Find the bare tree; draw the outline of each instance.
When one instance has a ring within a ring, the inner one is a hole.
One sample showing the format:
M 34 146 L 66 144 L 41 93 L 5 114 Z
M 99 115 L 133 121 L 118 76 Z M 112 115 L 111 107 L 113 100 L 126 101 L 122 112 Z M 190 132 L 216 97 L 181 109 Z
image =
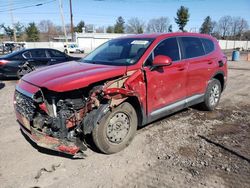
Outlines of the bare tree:
M 216 21 L 212 21 L 212 28 L 211 35 L 216 38 L 219 39 L 221 38 L 221 36 L 218 24 Z
M 39 22 L 38 26 L 39 32 L 40 30 L 40 35 L 42 35 L 41 40 L 43 40 L 43 39 L 47 41 L 51 40 L 53 37 L 59 34 L 56 27 L 52 21 L 48 20 L 43 20 Z
M 152 33 L 163 33 L 168 31 L 168 28 L 170 23 L 169 18 L 165 17 L 161 17 L 159 18 L 151 19 L 148 23 L 147 28 L 147 32 Z
M 232 17 L 230 16 L 224 16 L 220 18 L 218 22 L 218 30 L 221 35 L 224 40 L 226 36 L 230 36 L 231 29 L 232 23 Z
M 96 33 L 105 33 L 105 27 L 104 26 L 100 26 L 96 28 Z
M 130 21 L 129 19 L 127 23 L 129 23 L 126 26 L 126 32 L 129 33 L 134 33 L 138 34 L 139 33 L 143 33 L 144 31 L 145 25 L 143 21 L 135 17 L 133 18 L 131 18 Z
M 45 33 L 49 32 L 49 31 L 53 26 L 54 28 L 54 25 L 52 21 L 48 20 L 44 20 L 40 21 L 38 25 L 39 31 Z
M 247 21 L 243 18 L 239 17 L 233 17 L 232 26 L 232 37 L 235 39 L 241 39 L 241 37 L 244 31 L 246 31 L 248 29 L 248 25 Z

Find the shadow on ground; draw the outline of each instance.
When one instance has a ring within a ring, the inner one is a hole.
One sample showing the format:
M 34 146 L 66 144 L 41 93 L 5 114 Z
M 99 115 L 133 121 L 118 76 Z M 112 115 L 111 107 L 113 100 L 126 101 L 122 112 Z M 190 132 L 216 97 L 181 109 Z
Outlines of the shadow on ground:
M 0 80 L 0 90 L 4 88 L 5 87 L 5 83 L 2 83 Z

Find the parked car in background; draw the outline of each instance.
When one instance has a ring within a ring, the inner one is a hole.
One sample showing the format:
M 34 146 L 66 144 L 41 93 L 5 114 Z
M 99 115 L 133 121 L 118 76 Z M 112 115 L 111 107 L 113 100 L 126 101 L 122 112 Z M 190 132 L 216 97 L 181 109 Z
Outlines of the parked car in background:
M 19 77 L 19 78 L 28 73 L 38 68 L 57 64 L 69 61 L 77 60 L 81 59 L 77 57 L 72 57 L 64 53 L 54 49 L 44 48 L 35 48 L 33 49 L 26 49 L 14 52 L 0 57 L 0 77 Z
M 64 52 L 67 53 L 84 53 L 84 49 L 79 47 L 77 44 L 67 44 L 69 45 L 64 45 Z
M 24 76 L 16 87 L 14 102 L 17 119 L 23 132 L 40 146 L 78 156 L 86 147 L 83 140 L 91 133 L 95 145 L 104 153 L 109 154 L 118 152 L 127 147 L 135 135 L 137 128 L 170 114 L 193 105 L 199 104 L 204 110 L 213 111 L 218 104 L 227 82 L 227 60 L 220 48 L 216 39 L 208 35 L 184 32 L 180 33 L 131 35 L 123 38 L 114 39 L 107 42 L 99 47 L 79 62 L 66 63 L 39 70 Z
M 6 41 L 1 44 L 0 45 L 0 53 L 5 54 L 12 53 L 14 51 L 21 50 L 26 48 L 26 43 L 24 42 L 16 42 L 10 41 Z

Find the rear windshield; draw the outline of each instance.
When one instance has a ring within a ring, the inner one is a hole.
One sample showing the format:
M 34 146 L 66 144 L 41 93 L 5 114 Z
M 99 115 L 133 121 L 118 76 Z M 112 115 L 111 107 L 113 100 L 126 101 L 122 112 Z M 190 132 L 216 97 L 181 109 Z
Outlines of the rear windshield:
M 12 52 L 12 53 L 1 56 L 1 58 L 8 59 L 6 58 L 11 58 L 15 56 L 17 56 L 23 52 L 24 51 L 16 51 Z
M 96 49 L 91 53 L 89 55 L 82 59 L 82 62 L 89 63 L 99 64 L 112 65 L 118 66 L 125 65 L 131 65 L 136 63 L 144 53 L 154 39 L 150 38 L 125 38 L 121 39 L 114 39 L 107 42 Z

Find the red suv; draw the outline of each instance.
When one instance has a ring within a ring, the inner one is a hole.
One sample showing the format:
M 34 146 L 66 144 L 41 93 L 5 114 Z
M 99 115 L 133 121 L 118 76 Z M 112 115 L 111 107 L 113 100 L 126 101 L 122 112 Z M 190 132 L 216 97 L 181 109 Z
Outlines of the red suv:
M 99 47 L 80 61 L 73 61 L 41 69 L 24 76 L 16 87 L 14 103 L 17 119 L 20 124 L 22 131 L 40 146 L 54 150 L 78 156 L 86 149 L 85 139 L 86 135 L 91 134 L 94 142 L 101 151 L 108 154 L 117 152 L 125 148 L 132 140 L 138 127 L 145 125 L 155 120 L 192 105 L 200 104 L 206 110 L 214 110 L 219 102 L 221 93 L 225 87 L 227 78 L 227 61 L 218 44 L 217 40 L 207 35 L 191 33 L 170 33 L 168 34 L 146 34 L 129 36 L 108 41 Z

